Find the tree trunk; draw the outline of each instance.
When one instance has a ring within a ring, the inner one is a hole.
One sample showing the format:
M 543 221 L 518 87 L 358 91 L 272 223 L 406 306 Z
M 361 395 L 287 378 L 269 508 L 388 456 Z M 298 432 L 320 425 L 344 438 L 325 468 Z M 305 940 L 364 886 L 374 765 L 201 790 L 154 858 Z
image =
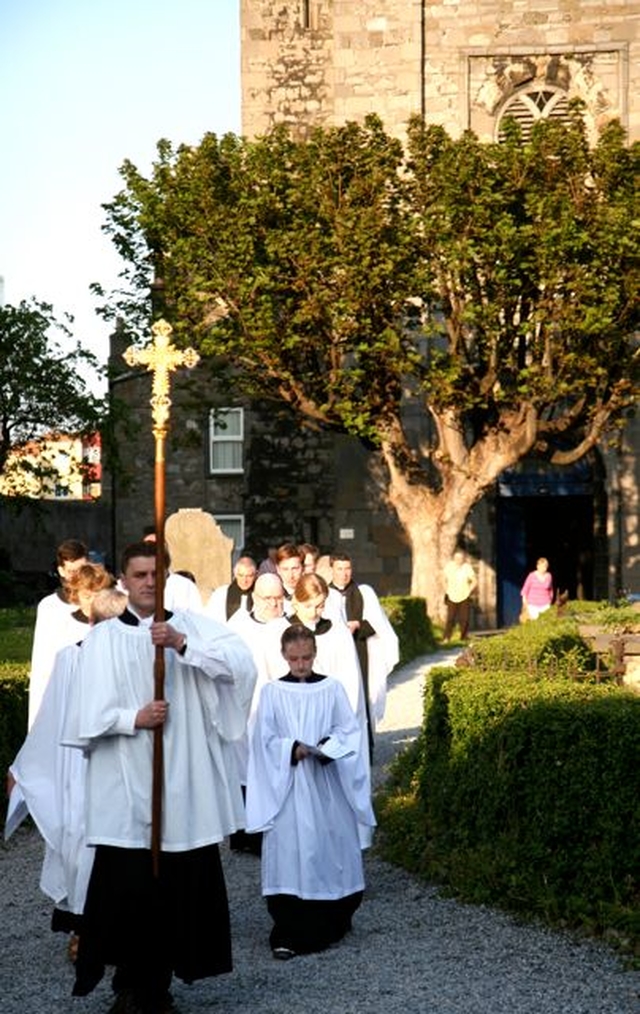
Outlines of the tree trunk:
M 435 620 L 443 620 L 445 613 L 443 570 L 455 550 L 471 509 L 480 501 L 503 471 L 513 465 L 532 449 L 536 436 L 535 412 L 530 406 L 523 406 L 519 412 L 504 412 L 499 424 L 469 448 L 462 438 L 463 425 L 452 409 L 433 416 L 439 433 L 440 455 L 431 457 L 431 463 L 438 468 L 440 480 L 439 489 L 431 488 L 423 471 L 416 464 L 415 455 L 409 454 L 399 422 L 389 426 L 381 449 L 388 471 L 387 499 L 395 511 L 412 547 L 412 571 L 411 594 L 425 598 L 429 616 Z
M 392 484 L 389 488 L 389 498 L 396 510 L 400 522 L 411 544 L 412 558 L 411 594 L 426 599 L 428 616 L 434 621 L 443 622 L 445 613 L 443 570 L 446 564 L 452 557 L 469 513 L 477 498 L 467 501 L 461 498 L 457 489 L 435 493 L 430 492 L 421 487 L 408 485 L 400 497 L 394 495 L 397 491 Z

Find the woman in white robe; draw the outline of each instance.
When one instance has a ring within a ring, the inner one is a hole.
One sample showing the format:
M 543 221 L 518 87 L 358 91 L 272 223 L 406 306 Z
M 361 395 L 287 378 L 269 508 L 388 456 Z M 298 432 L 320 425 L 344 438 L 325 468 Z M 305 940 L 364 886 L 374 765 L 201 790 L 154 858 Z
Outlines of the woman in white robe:
M 6 827 L 4 837 L 8 838 L 25 814 L 30 813 L 45 842 L 45 851 L 39 888 L 56 903 L 51 923 L 53 931 L 80 933 L 82 914 L 95 851 L 87 847 L 85 836 L 85 795 L 86 757 L 81 750 L 65 748 L 63 741 L 65 724 L 74 707 L 74 694 L 77 689 L 77 670 L 83 646 L 79 643 L 65 647 L 57 653 L 52 673 L 46 687 L 38 713 L 25 741 L 9 770 L 13 783 L 10 811 L 17 815 Z M 86 626 L 120 614 L 126 606 L 126 596 L 113 588 L 99 587 L 91 592 L 83 589 L 81 596 L 83 613 L 90 618 Z M 96 584 L 113 583 L 113 578 L 104 572 L 106 577 L 94 580 Z
M 262 688 L 250 750 L 247 790 L 247 830 L 263 832 L 262 865 L 262 891 L 275 924 L 269 937 L 274 956 L 280 958 L 321 950 L 341 939 L 351 927 L 351 917 L 361 902 L 364 883 L 361 849 L 370 843 L 375 821 L 371 804 L 369 770 L 362 744 L 363 731 L 353 712 L 343 687 L 335 680 L 314 672 L 315 638 L 308 629 L 294 624 L 282 636 L 283 652 L 290 674 Z

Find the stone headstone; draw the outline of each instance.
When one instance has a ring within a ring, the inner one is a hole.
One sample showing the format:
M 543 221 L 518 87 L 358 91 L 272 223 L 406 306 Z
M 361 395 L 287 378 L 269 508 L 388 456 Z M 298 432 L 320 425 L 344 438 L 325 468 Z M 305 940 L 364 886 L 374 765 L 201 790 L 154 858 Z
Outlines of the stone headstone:
M 165 538 L 171 557 L 171 571 L 188 570 L 194 575 L 203 603 L 207 602 L 214 588 L 231 581 L 233 540 L 224 534 L 212 515 L 199 508 L 188 508 L 179 510 L 167 518 L 165 525 Z

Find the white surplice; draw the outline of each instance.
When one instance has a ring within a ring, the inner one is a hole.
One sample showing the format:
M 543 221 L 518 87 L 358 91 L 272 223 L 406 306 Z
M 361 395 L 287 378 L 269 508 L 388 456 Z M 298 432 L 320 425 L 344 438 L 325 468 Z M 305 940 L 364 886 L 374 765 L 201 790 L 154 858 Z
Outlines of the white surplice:
M 161 842 L 165 851 L 186 851 L 217 843 L 244 824 L 244 809 L 233 744 L 244 732 L 256 674 L 254 662 L 243 641 L 226 627 L 189 611 L 173 614 L 169 623 L 187 637 L 185 656 L 165 648 L 165 698 L 169 703 L 169 714 L 163 730 L 164 769 Z M 118 618 L 94 626 L 84 643 L 78 674 L 79 698 L 64 739 L 88 750 L 86 841 L 126 848 L 148 848 L 150 843 L 153 730 L 135 728 L 136 713 L 153 699 L 154 648 L 149 629 L 151 619 L 132 627 Z
M 74 614 L 78 609 L 77 605 L 65 601 L 57 591 L 42 599 L 37 607 L 31 658 L 29 680 L 28 727 L 32 726 L 36 716 L 49 679 L 53 669 L 57 653 L 62 649 L 83 639 L 89 629 L 89 624 L 76 619 Z
M 306 899 L 340 899 L 365 888 L 361 849 L 370 843 L 376 820 L 371 806 L 369 770 L 362 744 L 362 728 L 354 714 L 342 685 L 329 677 L 316 682 L 280 680 L 262 687 L 250 750 L 247 790 L 247 830 L 264 832 L 262 850 L 262 894 L 289 894 Z M 292 749 L 296 741 L 314 745 L 329 734 L 354 753 L 324 765 L 313 756 L 292 765 Z
M 352 708 L 362 723 L 366 723 L 362 677 L 356 650 L 352 636 L 343 619 L 324 616 L 316 623 L 303 624 L 315 635 L 316 655 L 313 666 L 315 672 L 334 678 L 343 685 Z M 272 679 L 287 674 L 288 666 L 280 650 L 280 641 L 276 648 L 269 653 L 273 660 Z M 278 632 L 280 638 L 283 631 Z
M 40 887 L 59 907 L 74 913 L 82 913 L 95 850 L 86 847 L 84 817 L 86 760 L 82 752 L 61 746 L 65 717 L 73 706 L 73 697 L 78 665 L 82 649 L 80 645 L 71 645 L 58 652 L 53 671 L 46 687 L 37 715 L 24 743 L 10 768 L 27 808 L 46 843 L 40 882 Z
M 363 600 L 363 620 L 367 620 L 375 632 L 366 642 L 368 665 L 368 691 L 370 716 L 374 727 L 384 717 L 387 689 L 387 678 L 399 661 L 399 642 L 398 637 L 374 589 L 368 584 L 357 584 Z M 344 620 L 345 612 L 344 597 L 338 589 L 330 587 L 329 600 L 334 611 L 339 609 Z
M 283 631 L 289 627 L 289 621 L 283 617 L 277 617 L 265 622 L 258 621 L 244 608 L 235 612 L 227 622 L 228 627 L 242 638 L 251 652 L 257 669 L 257 677 L 254 689 L 245 733 L 236 744 L 236 757 L 242 784 L 246 786 L 249 749 L 249 735 L 254 721 L 261 690 L 264 684 L 282 675 L 288 668 L 284 662 L 280 647 L 280 640 Z

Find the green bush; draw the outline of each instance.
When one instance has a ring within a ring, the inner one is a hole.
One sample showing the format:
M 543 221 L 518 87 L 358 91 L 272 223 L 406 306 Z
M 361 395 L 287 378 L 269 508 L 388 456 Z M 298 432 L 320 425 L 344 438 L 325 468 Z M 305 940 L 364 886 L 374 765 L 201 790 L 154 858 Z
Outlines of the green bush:
M 510 906 L 559 918 L 581 915 L 597 922 L 604 906 L 632 906 L 640 893 L 640 767 L 640 697 L 609 685 L 597 686 L 557 680 L 534 680 L 518 673 L 482 674 L 468 672 L 434 682 L 425 718 L 425 745 L 417 780 L 427 817 L 429 856 L 457 889 L 477 900 L 500 900 Z
M 420 655 L 428 653 L 434 650 L 436 646 L 436 640 L 431 622 L 427 614 L 425 600 L 421 598 L 401 596 L 392 596 L 381 599 L 381 603 L 399 639 L 399 663 L 403 664 Z
M 633 605 L 625 601 L 614 604 L 606 601 L 598 602 L 592 602 L 577 600 L 568 602 L 564 608 L 563 615 L 577 623 L 588 623 L 623 632 L 640 631 L 640 614 Z
M 28 665 L 16 662 L 0 662 L 0 777 L 4 784 L 4 777 L 9 765 L 13 760 L 25 737 L 27 728 L 28 700 Z M 0 808 L 3 817 L 5 807 Z M 4 801 L 4 791 L 0 797 Z
M 14 758 L 24 739 L 27 727 L 28 699 L 28 675 L 35 616 L 35 610 L 30 608 L 0 609 L 0 776 L 4 781 L 4 774 Z M 3 817 L 5 806 L 0 807 Z M 4 802 L 4 791 L 0 796 Z
M 394 764 L 390 780 L 376 799 L 380 826 L 379 846 L 384 856 L 441 883 L 468 901 L 495 904 L 551 922 L 603 933 L 640 953 L 640 722 L 640 696 L 615 684 L 573 679 L 576 661 L 586 659 L 573 620 L 548 618 L 474 645 L 470 666 L 433 668 L 426 682 L 423 729 L 419 738 Z
M 7 661 L 18 661 L 27 663 L 30 661 L 35 619 L 35 610 L 31 608 L 20 608 L 0 609 L 0 663 Z
M 474 666 L 485 671 L 510 669 L 535 674 L 545 672 L 549 675 L 555 673 L 573 675 L 594 671 L 597 659 L 587 643 L 580 635 L 576 621 L 569 618 L 558 619 L 552 612 L 541 615 L 537 620 L 513 627 L 499 636 L 478 639 L 473 642 L 470 656 Z

